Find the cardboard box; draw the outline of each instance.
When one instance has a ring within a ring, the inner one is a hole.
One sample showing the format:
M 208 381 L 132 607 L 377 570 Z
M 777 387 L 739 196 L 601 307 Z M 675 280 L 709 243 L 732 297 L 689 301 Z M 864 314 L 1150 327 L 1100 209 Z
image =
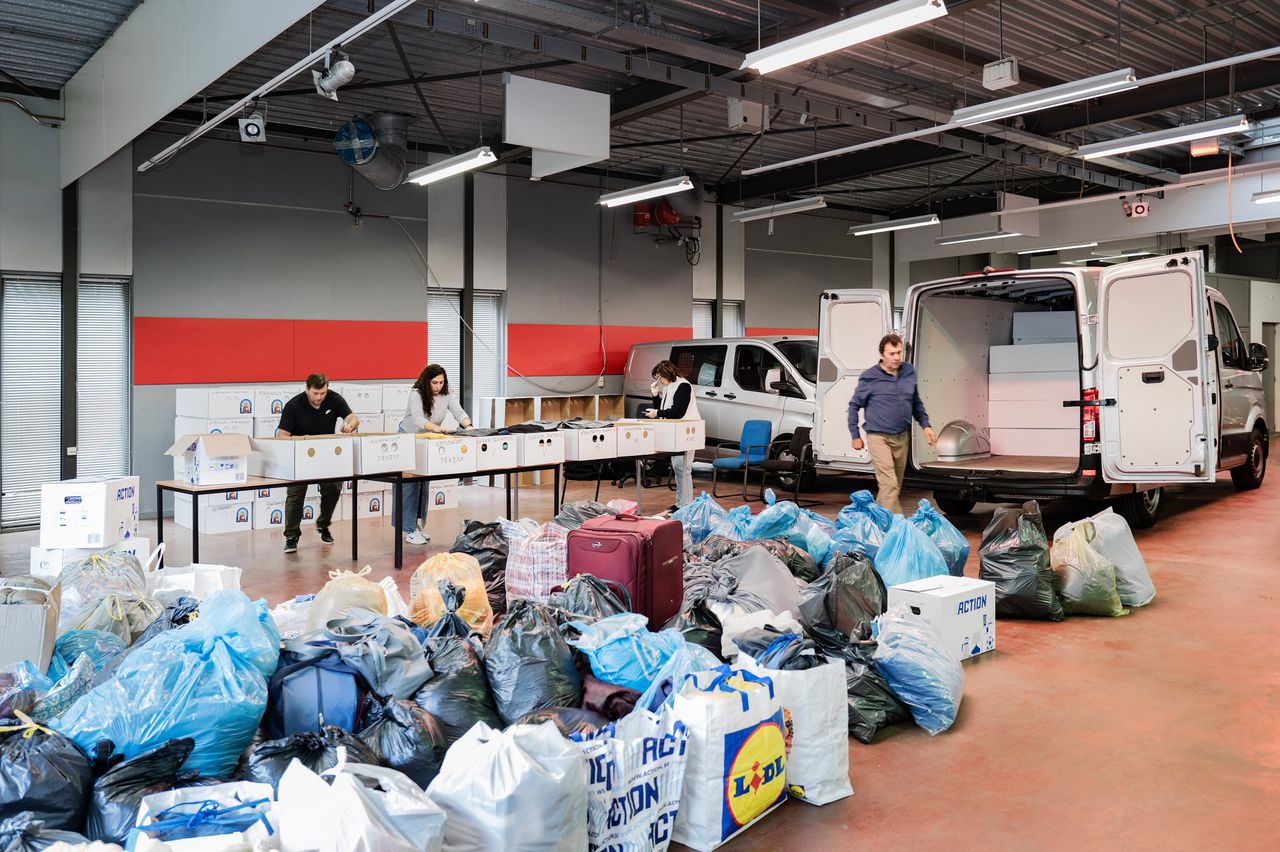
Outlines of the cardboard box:
M 1061 401 L 1039 400 L 1028 400 L 1014 401 L 994 400 L 989 403 L 988 421 L 990 429 L 1009 428 L 1068 429 L 1077 428 L 1081 420 L 1079 408 L 1063 408 Z
M 572 461 L 587 461 L 617 458 L 617 429 L 612 427 L 597 429 L 566 429 L 562 431 L 565 447 L 565 459 Z
M 428 510 L 447 510 L 457 508 L 457 487 L 432 483 L 426 497 Z M 388 515 L 392 509 L 388 507 Z
M 351 436 L 315 436 L 285 438 L 253 439 L 252 444 L 257 454 L 251 457 L 251 472 L 264 477 L 290 480 L 352 476 L 354 471 Z
M 369 474 L 392 473 L 414 469 L 416 463 L 415 436 L 407 433 L 366 435 L 357 434 L 352 437 L 355 473 L 360 474 Z
M 409 396 L 412 391 L 413 380 L 407 380 L 402 383 L 382 385 L 382 409 L 385 414 L 396 416 L 397 420 L 403 417 L 407 411 Z
M 361 384 L 347 384 L 341 394 L 353 411 L 358 414 L 369 413 L 381 413 L 383 409 L 383 399 L 382 384 L 365 385 Z
M 1061 457 L 1079 457 L 1081 450 L 1081 435 L 1079 425 L 1071 429 L 995 428 L 989 430 L 992 455 L 1044 456 Z
M 998 373 L 989 376 L 989 400 L 994 401 L 1053 400 L 1079 400 L 1081 396 L 1081 378 L 1079 372 L 1073 370 L 1014 373 Z
M 59 613 L 57 593 L 51 590 L 31 588 L 18 578 L 0 578 L 0 668 L 29 659 L 42 675 L 49 666 L 56 638 Z M 5 589 L 21 589 L 23 598 L 31 597 L 31 601 L 4 603 L 12 593 Z
M 252 515 L 254 503 L 249 500 L 233 503 L 211 503 L 202 495 L 199 506 L 200 517 L 200 533 L 216 534 L 242 531 L 252 529 Z M 192 528 L 192 497 L 184 494 L 174 494 L 174 520 L 177 525 L 186 528 Z
M 516 467 L 519 463 L 517 435 L 498 435 L 489 437 L 476 438 L 477 471 L 510 469 Z
M 390 492 L 373 492 L 354 495 L 345 494 L 341 497 L 340 504 L 343 519 L 348 521 L 370 517 L 378 517 L 390 514 Z M 358 503 L 358 515 L 356 505 Z
M 371 493 L 391 490 L 392 484 L 376 480 L 368 480 L 362 479 L 358 481 L 358 493 Z M 348 494 L 352 493 L 351 481 L 345 481 L 342 485 L 342 494 Z M 411 464 L 409 469 L 413 469 Z M 406 436 L 411 438 L 414 436 Z
M 252 436 L 256 438 L 271 438 L 275 437 L 280 420 L 280 415 L 273 415 L 266 417 L 253 417 L 253 429 Z
M 33 576 L 47 581 L 52 585 L 56 584 L 62 569 L 69 556 L 73 560 L 81 558 L 95 550 L 59 549 L 46 549 L 33 546 L 30 550 L 30 562 L 29 573 Z M 133 554 L 144 565 L 152 553 L 151 540 L 145 537 L 134 537 L 112 546 L 111 550 Z
M 176 388 L 176 414 L 180 416 L 211 418 L 253 417 L 254 412 L 254 389 L 248 385 L 244 387 L 196 388 Z
M 425 475 L 459 474 L 476 472 L 476 438 L 451 436 L 433 437 L 433 433 L 421 433 L 415 436 L 415 459 L 414 472 Z
M 645 420 L 625 420 L 619 422 L 619 427 L 624 425 L 650 429 L 654 435 L 654 451 L 659 452 L 683 452 L 705 448 L 705 420 L 682 420 L 649 419 Z
M 1057 343 L 1032 343 L 1002 346 L 991 346 L 989 354 L 989 374 L 1064 371 L 1076 372 L 1079 367 L 1079 353 L 1077 345 L 1074 341 Z
M 254 530 L 264 529 L 283 528 L 284 524 L 284 512 L 285 502 L 284 497 L 276 499 L 269 499 L 255 500 L 252 506 L 252 526 Z
M 384 415 L 380 413 L 356 413 L 359 420 L 358 433 L 363 434 L 376 434 L 397 433 L 395 428 L 390 429 L 386 428 L 386 421 Z M 396 424 L 398 427 L 398 420 Z
M 164 454 L 171 456 L 182 456 L 185 464 L 185 482 L 192 485 L 222 485 L 246 482 L 249 474 L 249 457 L 252 450 L 252 439 L 242 434 L 184 434 Z
M 628 424 L 620 423 L 616 428 L 618 432 L 618 457 L 626 457 L 652 455 L 656 450 L 656 434 L 649 424 L 633 423 Z
M 943 575 L 896 585 L 888 589 L 887 605 L 891 608 L 902 604 L 928 622 L 941 637 L 946 648 L 963 660 L 996 649 L 996 608 L 994 583 L 978 579 Z
M 208 418 L 202 418 L 182 416 L 176 416 L 174 426 L 174 440 L 178 439 L 184 435 L 197 434 L 235 434 L 252 435 L 254 428 L 254 417 Z
M 1078 316 L 1075 311 L 1033 311 L 1014 313 L 1012 319 L 1012 332 L 1015 345 L 1034 343 L 1063 342 L 1074 342 L 1078 334 Z
M 285 499 L 286 493 L 286 488 L 284 486 L 271 488 L 260 488 L 252 490 L 252 498 L 254 502 L 265 501 L 281 500 Z
M 565 459 L 565 440 L 563 432 L 528 433 L 513 435 L 517 440 L 518 465 L 523 466 L 547 465 L 563 463 Z
M 41 485 L 41 515 L 39 547 L 47 549 L 103 548 L 138 535 L 138 493 L 140 480 L 137 476 L 114 477 L 101 476 L 80 478 Z
M 278 421 L 284 406 L 292 398 L 306 389 L 303 384 L 296 385 L 262 386 L 254 388 L 254 398 L 253 410 L 255 419 L 273 417 Z

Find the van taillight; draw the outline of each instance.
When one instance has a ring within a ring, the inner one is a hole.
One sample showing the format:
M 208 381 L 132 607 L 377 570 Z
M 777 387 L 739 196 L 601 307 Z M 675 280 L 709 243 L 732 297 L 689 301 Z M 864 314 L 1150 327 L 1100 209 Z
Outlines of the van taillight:
M 1083 399 L 1086 404 L 1082 406 L 1082 441 L 1088 443 L 1095 442 L 1098 438 L 1099 409 L 1096 404 L 1099 398 L 1098 390 L 1094 388 L 1086 388 L 1083 392 Z M 1091 406 L 1087 403 L 1095 403 Z

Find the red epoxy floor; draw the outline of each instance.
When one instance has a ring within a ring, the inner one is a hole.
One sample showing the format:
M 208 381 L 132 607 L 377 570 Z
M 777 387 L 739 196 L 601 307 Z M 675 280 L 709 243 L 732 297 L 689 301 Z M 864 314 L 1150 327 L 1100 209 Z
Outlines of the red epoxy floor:
M 732 850 L 826 849 L 1274 849 L 1280 826 L 1280 481 L 1271 481 L 1258 491 L 1238 494 L 1225 476 L 1215 485 L 1167 494 L 1165 516 L 1155 528 L 1136 534 L 1159 592 L 1153 604 L 1121 619 L 1071 618 L 1061 624 L 999 621 L 996 652 L 965 664 L 966 690 L 957 725 L 937 738 L 907 724 L 888 730 L 870 747 L 849 740 L 854 797 L 821 808 L 791 801 L 725 848 Z M 202 560 L 243 566 L 245 592 L 276 603 L 295 594 L 319 590 L 330 570 L 351 568 L 348 524 L 335 524 L 336 545 L 324 546 L 306 529 L 297 555 L 284 556 L 279 533 L 202 537 Z M 406 549 L 406 570 L 396 576 L 406 596 L 411 569 L 424 558 L 447 548 L 467 517 L 491 519 L 504 511 L 501 489 L 462 489 L 462 508 L 431 514 L 431 546 Z M 361 521 L 362 561 L 373 566 L 372 580 L 392 574 L 389 518 Z M 35 532 L 0 535 L 4 574 L 24 573 Z M 992 509 L 981 505 L 973 515 L 956 521 L 974 547 L 966 573 L 976 576 L 978 539 Z M 550 516 L 550 488 L 523 490 L 523 513 L 543 521 Z M 166 522 L 171 566 L 189 562 L 189 532 Z M 648 490 L 644 507 L 653 512 L 673 502 L 671 492 Z M 1056 523 L 1083 509 L 1058 505 L 1046 509 L 1050 536 Z M 817 511 L 833 518 L 847 495 L 839 489 Z M 588 484 L 570 483 L 570 499 L 590 498 Z M 605 484 L 601 498 L 634 497 L 634 488 L 616 491 Z

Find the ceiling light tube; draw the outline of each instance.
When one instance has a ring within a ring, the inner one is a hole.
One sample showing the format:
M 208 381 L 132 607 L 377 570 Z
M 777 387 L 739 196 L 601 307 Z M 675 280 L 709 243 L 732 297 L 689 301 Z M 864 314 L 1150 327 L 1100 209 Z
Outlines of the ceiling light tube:
M 746 54 L 740 70 L 751 69 L 762 75 L 904 29 L 946 15 L 947 11 L 943 0 L 898 0 L 881 7 L 831 24 Z
M 406 178 L 407 182 L 419 185 L 426 185 L 473 170 L 496 161 L 496 157 L 487 145 L 475 150 L 449 158 L 413 171 Z
M 1156 255 L 1156 251 L 1147 251 L 1142 251 L 1124 252 L 1116 254 L 1097 257 L 1096 259 L 1100 261 L 1113 261 L 1122 260 L 1130 258 L 1152 256 Z
M 973 234 L 963 235 L 948 237 L 940 237 L 935 240 L 935 245 L 939 246 L 943 246 L 1018 236 L 1022 236 L 1021 232 L 1015 232 L 999 230 Z
M 1086 243 L 1044 248 L 1025 249 L 1015 252 L 1019 255 L 1029 255 L 1060 252 L 1069 250 L 1091 248 L 1095 247 L 1099 244 L 1095 241 Z
M 1237 114 L 1204 122 L 1147 133 L 1139 134 L 1081 146 L 1078 152 L 1080 157 L 1086 160 L 1126 153 L 1228 134 L 1239 133 L 1249 129 L 1249 122 L 1245 116 Z
M 676 177 L 615 192 L 604 194 L 599 197 L 598 203 L 610 207 L 614 207 L 689 190 L 693 188 L 692 180 L 686 175 L 681 175 Z
M 1280 203 L 1280 190 L 1271 190 L 1258 192 L 1253 194 L 1252 199 L 1253 203 L 1257 204 Z
M 824 196 L 820 195 L 787 202 L 739 211 L 732 214 L 734 221 L 740 223 L 771 218 L 778 216 L 825 208 L 826 204 Z
M 1135 88 L 1139 86 L 1132 68 L 1126 68 L 1084 79 L 980 104 L 965 107 L 954 112 L 950 121 L 966 126 L 978 124 L 1072 103 L 1091 98 Z
M 935 213 L 923 216 L 875 222 L 849 227 L 847 234 L 853 236 L 860 236 L 892 231 L 902 230 L 935 225 L 939 224 L 939 220 Z

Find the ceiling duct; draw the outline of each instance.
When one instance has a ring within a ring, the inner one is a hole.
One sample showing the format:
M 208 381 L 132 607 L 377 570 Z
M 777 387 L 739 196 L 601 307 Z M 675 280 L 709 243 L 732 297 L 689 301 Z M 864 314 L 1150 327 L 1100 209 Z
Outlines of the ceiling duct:
M 367 118 L 355 117 L 342 126 L 334 138 L 334 146 L 342 160 L 379 190 L 392 190 L 401 185 L 406 177 L 406 157 L 407 131 L 411 117 L 400 113 L 378 112 Z
M 679 217 L 681 221 L 693 221 L 699 214 L 700 204 L 703 197 L 703 187 L 701 179 L 698 175 L 686 172 L 680 165 L 667 164 L 662 167 L 661 178 L 666 179 L 678 177 L 687 174 L 693 184 L 692 189 L 667 196 L 662 199 Z

